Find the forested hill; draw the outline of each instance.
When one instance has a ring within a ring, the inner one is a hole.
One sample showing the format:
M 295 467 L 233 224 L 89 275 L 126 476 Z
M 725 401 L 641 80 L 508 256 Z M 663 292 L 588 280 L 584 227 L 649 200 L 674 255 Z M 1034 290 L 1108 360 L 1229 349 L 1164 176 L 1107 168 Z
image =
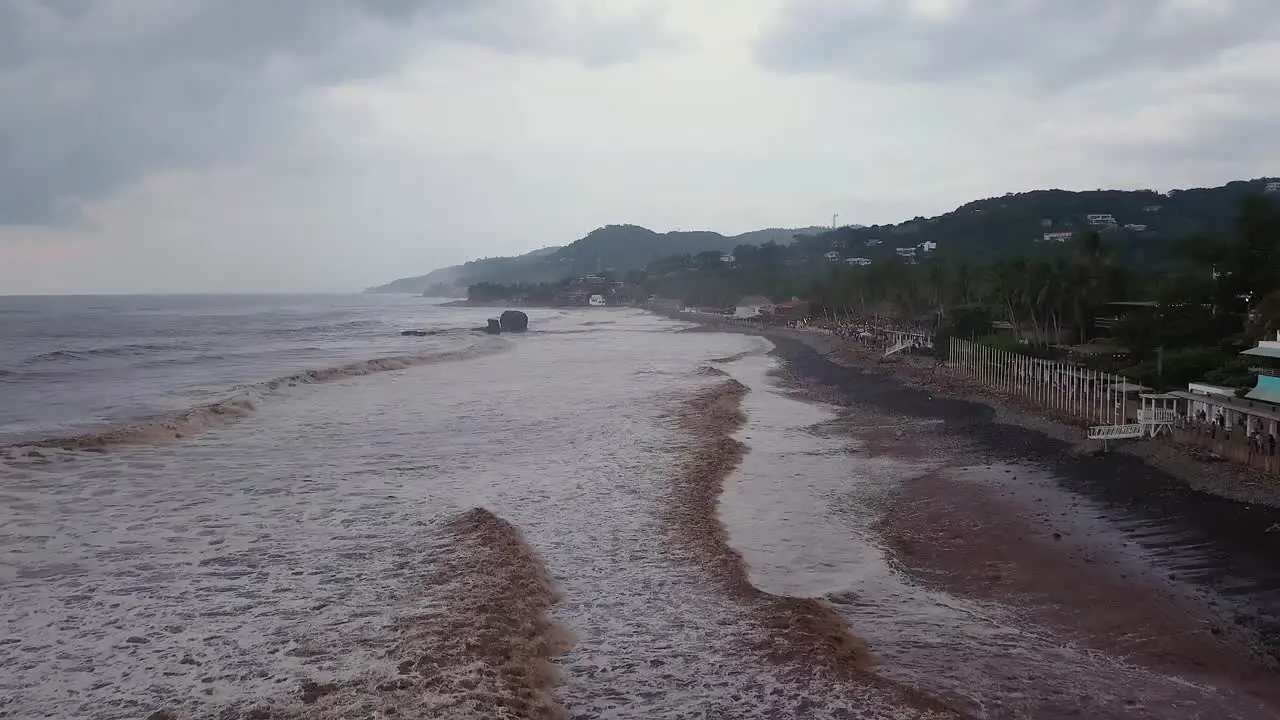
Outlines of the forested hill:
M 479 282 L 502 283 L 532 283 L 557 281 L 566 277 L 610 270 L 621 272 L 643 268 L 655 260 L 677 254 L 694 254 L 710 251 L 727 252 L 740 245 L 759 245 L 771 242 L 787 245 L 794 235 L 821 232 L 830 228 L 766 229 L 730 236 L 708 231 L 679 231 L 660 233 L 635 225 L 610 225 L 597 229 L 567 246 L 546 248 L 516 257 L 487 258 L 436 270 L 425 275 L 399 279 L 385 285 L 366 289 L 366 293 L 429 293 L 442 295 L 465 294 L 466 287 Z
M 1037 254 L 1054 243 L 1045 241 L 1046 233 L 1062 236 L 1095 227 L 1108 232 L 1110 244 L 1126 262 L 1146 262 L 1166 255 L 1171 241 L 1197 234 L 1230 234 L 1243 199 L 1265 191 L 1267 179 L 1232 182 L 1220 187 L 1174 190 L 1162 193 L 1152 190 L 1105 190 L 1087 191 L 1041 190 L 973 201 L 945 214 L 930 218 L 919 217 L 892 225 L 839 229 L 803 239 L 814 246 L 873 258 L 892 256 L 894 249 L 934 242 L 938 258 L 979 264 Z M 1089 215 L 1111 215 L 1116 225 L 1090 226 Z

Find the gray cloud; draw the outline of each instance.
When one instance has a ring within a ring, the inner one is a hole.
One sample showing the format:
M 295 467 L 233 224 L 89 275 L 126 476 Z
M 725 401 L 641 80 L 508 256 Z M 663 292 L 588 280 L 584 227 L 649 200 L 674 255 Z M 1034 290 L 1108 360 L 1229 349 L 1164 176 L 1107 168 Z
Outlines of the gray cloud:
M 1194 4 L 1180 0 L 970 0 L 950 15 L 927 16 L 914 11 L 910 2 L 854 2 L 850 0 L 797 0 L 787 7 L 759 40 L 755 53 L 762 64 L 780 71 L 837 73 L 871 80 L 939 83 L 980 78 L 1014 80 L 1021 88 L 1055 90 L 1143 70 L 1171 71 L 1199 65 L 1245 43 L 1276 38 L 1280 25 L 1280 4 L 1274 0 L 1221 0 Z
M 300 121 L 301 101 L 310 89 L 387 72 L 411 52 L 444 40 L 476 44 L 503 52 L 567 55 L 592 63 L 628 59 L 661 34 L 661 17 L 643 13 L 617 20 L 574 20 L 557 15 L 547 3 L 518 0 L 137 0 L 126 2 L 95 2 L 88 0 L 0 0 L 0 225 L 54 223 L 74 218 L 82 202 L 98 199 L 153 172 L 241 158 L 280 138 Z

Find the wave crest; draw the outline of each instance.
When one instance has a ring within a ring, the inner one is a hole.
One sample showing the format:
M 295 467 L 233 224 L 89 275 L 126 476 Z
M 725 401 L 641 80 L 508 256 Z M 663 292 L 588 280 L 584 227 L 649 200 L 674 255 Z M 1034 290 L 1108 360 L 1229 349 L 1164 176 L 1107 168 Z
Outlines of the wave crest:
M 176 441 L 208 429 L 233 423 L 253 414 L 258 405 L 273 394 L 301 385 L 320 384 L 377 373 L 405 369 L 416 366 L 469 359 L 497 351 L 506 347 L 505 341 L 480 345 L 473 345 L 457 350 L 377 358 L 291 374 L 259 383 L 232 387 L 230 396 L 212 403 L 198 405 L 156 418 L 104 430 L 69 436 L 49 438 L 9 445 L 10 455 L 23 448 L 100 452 L 122 445 L 153 445 Z

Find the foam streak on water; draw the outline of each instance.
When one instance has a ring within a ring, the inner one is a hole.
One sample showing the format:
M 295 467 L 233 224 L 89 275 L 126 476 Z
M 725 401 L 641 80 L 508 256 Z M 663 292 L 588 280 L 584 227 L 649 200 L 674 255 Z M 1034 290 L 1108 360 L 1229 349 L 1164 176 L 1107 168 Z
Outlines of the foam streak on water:
M 400 717 L 741 718 L 955 717 L 944 705 L 959 703 L 979 717 L 1018 717 L 1021 699 L 1050 687 L 1064 709 L 1086 694 L 1106 700 L 1176 697 L 1176 682 L 1058 644 L 1014 623 L 1002 610 L 918 588 L 889 566 L 873 532 L 880 502 L 902 478 L 932 470 L 931 462 L 868 457 L 847 437 L 810 431 L 833 416 L 829 408 L 794 401 L 773 386 L 768 342 L 743 335 L 677 332 L 682 325 L 629 310 L 538 311 L 531 333 L 501 340 L 503 351 L 322 376 L 324 382 L 269 384 L 298 372 L 458 347 L 436 337 L 353 343 L 377 311 L 363 305 L 349 312 L 305 310 L 280 325 L 238 308 L 233 321 L 253 337 L 307 337 L 306 327 L 339 326 L 336 356 L 263 362 L 194 386 L 185 371 L 156 377 L 164 392 L 140 393 L 148 412 L 248 385 L 270 390 L 247 417 L 158 445 L 113 444 L 97 452 L 62 451 L 9 457 L 0 470 L 0 717 L 138 719 L 164 707 L 180 717 L 210 718 L 258 709 L 281 718 L 366 717 L 395 707 Z M 81 411 L 130 407 L 123 397 L 146 384 L 133 364 L 101 366 L 87 345 L 39 363 L 89 362 L 88 377 L 129 376 L 119 395 L 76 400 Z M 76 419 L 27 405 L 6 408 L 8 432 L 18 426 L 83 430 Z M 381 326 L 456 327 L 476 324 L 475 311 L 432 308 Z M 132 316 L 131 346 L 156 345 L 169 333 Z M 74 334 L 50 330 L 30 357 L 47 356 Z M 698 405 L 730 379 L 743 383 L 725 405 Z M 194 325 L 213 332 L 217 313 L 202 304 Z M 1186 688 L 1186 702 L 1202 702 L 1199 688 Z

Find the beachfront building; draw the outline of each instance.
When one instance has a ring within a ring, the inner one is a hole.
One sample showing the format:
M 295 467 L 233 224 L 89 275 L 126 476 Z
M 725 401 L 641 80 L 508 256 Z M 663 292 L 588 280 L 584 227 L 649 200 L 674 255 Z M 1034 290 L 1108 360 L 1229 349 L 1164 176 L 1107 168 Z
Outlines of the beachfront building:
M 736 305 L 734 311 L 734 316 L 741 319 L 752 318 L 756 318 L 765 314 L 771 314 L 773 310 L 773 305 L 769 299 L 763 296 L 756 295 L 742 298 Z
M 1258 373 L 1256 386 L 1246 394 L 1245 398 L 1280 406 L 1280 332 L 1277 332 L 1275 340 L 1271 341 L 1260 341 L 1256 347 L 1243 351 L 1242 355 L 1257 359 L 1258 365 L 1251 369 Z

